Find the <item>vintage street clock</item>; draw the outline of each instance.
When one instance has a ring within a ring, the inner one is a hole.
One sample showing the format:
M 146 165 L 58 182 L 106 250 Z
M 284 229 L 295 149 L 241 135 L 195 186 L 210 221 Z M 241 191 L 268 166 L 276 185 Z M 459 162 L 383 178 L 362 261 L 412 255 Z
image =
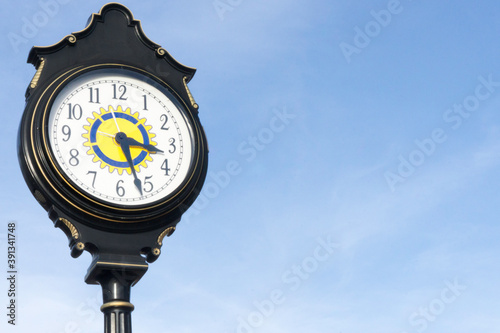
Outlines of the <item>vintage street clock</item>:
M 88 284 L 102 284 L 106 332 L 131 332 L 130 313 L 133 309 L 130 299 L 130 287 L 138 282 L 150 264 L 159 257 L 164 237 L 172 234 L 182 215 L 196 199 L 202 187 L 207 172 L 208 152 L 206 138 L 198 117 L 198 108 L 187 86 L 196 71 L 179 63 L 164 49 L 147 38 L 139 23 L 125 6 L 115 3 L 104 5 L 98 14 L 93 14 L 84 30 L 70 34 L 54 45 L 46 47 L 33 47 L 27 60 L 38 69 L 26 92 L 26 105 L 19 131 L 18 149 L 21 168 L 25 179 L 35 198 L 48 212 L 56 227 L 61 228 L 69 238 L 72 257 L 78 257 L 85 249 L 92 254 L 92 262 L 84 279 Z

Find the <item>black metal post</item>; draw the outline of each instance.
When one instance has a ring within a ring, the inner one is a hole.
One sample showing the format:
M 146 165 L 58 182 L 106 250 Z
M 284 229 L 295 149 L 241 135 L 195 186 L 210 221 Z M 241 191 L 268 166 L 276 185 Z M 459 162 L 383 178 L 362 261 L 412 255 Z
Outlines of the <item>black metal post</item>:
M 130 303 L 130 294 L 131 286 L 130 282 L 121 278 L 116 272 L 111 271 L 99 277 L 99 283 L 101 284 L 103 293 L 103 305 L 101 306 L 101 310 L 104 314 L 104 333 L 132 333 L 131 317 L 131 313 L 134 309 L 134 305 Z

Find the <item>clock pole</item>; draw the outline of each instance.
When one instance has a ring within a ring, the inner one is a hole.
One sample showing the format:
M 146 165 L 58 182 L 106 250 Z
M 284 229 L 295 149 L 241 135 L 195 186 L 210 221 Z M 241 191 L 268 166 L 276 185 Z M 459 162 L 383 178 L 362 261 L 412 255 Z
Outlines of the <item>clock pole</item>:
M 147 270 L 147 266 L 142 259 L 122 255 L 102 256 L 98 254 L 94 254 L 94 259 L 92 264 L 85 279 L 86 283 L 91 284 L 100 284 L 102 289 L 103 299 L 103 304 L 100 308 L 104 315 L 104 333 L 132 333 L 131 318 L 131 313 L 134 309 L 133 305 L 130 301 L 131 287 L 138 282 Z
M 126 280 L 115 271 L 108 271 L 98 278 L 101 285 L 103 293 L 103 305 L 101 306 L 101 310 L 104 314 L 104 333 L 132 333 L 131 317 L 131 313 L 134 309 L 134 305 L 130 303 L 131 282 Z

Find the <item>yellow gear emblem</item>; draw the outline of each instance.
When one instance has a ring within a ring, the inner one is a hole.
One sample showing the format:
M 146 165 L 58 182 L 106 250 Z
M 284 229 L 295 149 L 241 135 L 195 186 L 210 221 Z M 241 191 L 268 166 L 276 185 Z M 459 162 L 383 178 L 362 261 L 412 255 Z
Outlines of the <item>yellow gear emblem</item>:
M 99 113 L 93 112 L 93 118 L 87 118 L 89 125 L 84 126 L 85 132 L 82 136 L 88 140 L 83 144 L 90 148 L 86 154 L 94 155 L 93 162 L 100 163 L 100 167 L 103 169 L 107 166 L 111 174 L 115 169 L 121 175 L 124 170 L 129 174 L 133 173 L 128 163 L 125 155 L 119 144 L 116 140 L 116 136 L 119 132 L 126 133 L 127 137 L 132 138 L 145 145 L 151 145 L 155 146 L 158 144 L 152 140 L 156 135 L 150 132 L 152 126 L 145 125 L 146 119 L 139 119 L 139 113 L 132 114 L 130 108 L 123 109 L 119 105 L 115 111 L 111 105 L 107 110 L 101 107 Z M 140 166 L 147 168 L 146 161 L 152 161 L 149 152 L 139 147 L 130 147 L 130 151 L 135 171 L 140 172 Z

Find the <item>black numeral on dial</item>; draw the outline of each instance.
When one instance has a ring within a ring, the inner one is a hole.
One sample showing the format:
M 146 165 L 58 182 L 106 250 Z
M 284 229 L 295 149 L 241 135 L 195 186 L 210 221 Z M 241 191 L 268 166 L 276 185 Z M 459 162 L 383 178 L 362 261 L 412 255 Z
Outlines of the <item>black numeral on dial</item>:
M 95 171 L 88 171 L 87 175 L 89 174 L 93 174 L 92 187 L 93 188 L 95 188 L 95 183 L 97 172 Z
M 68 109 L 69 113 L 68 115 L 68 119 L 73 119 L 80 120 L 82 116 L 83 112 L 82 107 L 78 104 L 72 105 L 72 103 L 68 103 Z
M 72 166 L 77 166 L 79 163 L 78 157 L 79 153 L 79 151 L 75 149 L 71 149 L 73 150 L 70 150 L 70 155 L 69 164 Z
M 169 152 L 170 153 L 174 153 L 176 151 L 175 140 L 174 138 L 170 138 L 169 141 L 171 149 L 170 147 Z
M 61 139 L 65 142 L 66 142 L 70 139 L 71 135 L 71 129 L 68 125 L 64 125 L 62 128 L 62 132 L 65 136 L 66 134 L 66 138 Z
M 99 97 L 99 88 L 89 88 L 90 97 L 89 100 L 90 103 L 95 103 L 100 104 Z
M 119 180 L 117 183 L 116 187 L 116 191 L 118 196 L 123 197 L 125 194 L 125 188 L 121 186 L 121 183 L 125 183 L 124 182 L 123 180 Z
M 152 191 L 154 187 L 152 182 L 151 182 L 148 180 L 152 178 L 152 176 L 146 176 L 145 178 L 143 190 L 144 190 L 144 192 L 148 193 Z
M 126 87 L 125 85 L 121 85 L 117 88 L 116 84 L 112 84 L 113 88 L 113 99 L 126 100 L 127 100 L 127 97 L 124 97 L 124 96 L 126 92 Z M 121 94 L 118 98 L 117 96 L 120 92 Z
M 168 176 L 169 174 L 170 168 L 168 168 L 168 159 L 165 159 L 161 166 L 161 170 L 164 170 L 165 171 L 165 175 Z
M 169 128 L 170 127 L 166 127 L 168 120 L 168 118 L 166 114 L 162 114 L 160 117 L 160 120 L 164 122 L 163 123 L 161 127 L 162 130 L 168 130 Z

